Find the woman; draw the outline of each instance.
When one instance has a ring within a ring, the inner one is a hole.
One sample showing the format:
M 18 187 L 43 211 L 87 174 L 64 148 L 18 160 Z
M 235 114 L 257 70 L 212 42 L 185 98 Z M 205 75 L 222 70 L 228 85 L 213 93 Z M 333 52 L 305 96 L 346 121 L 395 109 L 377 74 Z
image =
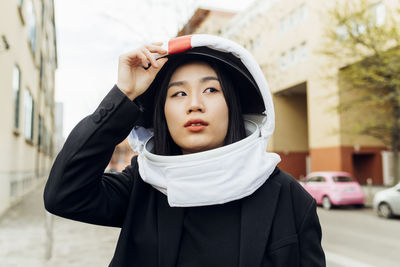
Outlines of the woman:
M 117 84 L 104 99 L 97 110 L 78 124 L 71 133 L 53 165 L 45 190 L 44 197 L 46 210 L 60 216 L 89 223 L 122 228 L 114 256 L 109 266 L 238 266 L 242 267 L 261 266 L 325 266 L 324 253 L 321 246 L 321 231 L 314 200 L 293 178 L 276 167 L 280 160 L 277 154 L 266 152 L 267 141 L 274 128 L 274 114 L 271 96 L 263 74 L 254 59 L 245 49 L 229 40 L 209 35 L 193 35 L 171 39 L 166 50 L 158 43 L 148 45 L 120 57 Z M 130 133 L 130 143 L 139 154 L 122 173 L 104 173 L 115 146 Z

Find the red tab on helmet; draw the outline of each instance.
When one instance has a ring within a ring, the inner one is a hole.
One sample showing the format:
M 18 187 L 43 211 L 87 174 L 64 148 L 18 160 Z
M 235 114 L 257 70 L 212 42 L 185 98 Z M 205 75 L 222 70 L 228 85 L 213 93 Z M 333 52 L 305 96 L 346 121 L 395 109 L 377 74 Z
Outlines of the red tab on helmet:
M 168 54 L 172 54 L 179 53 L 183 52 L 191 48 L 191 35 L 185 35 L 187 36 L 183 36 L 172 39 L 168 42 Z

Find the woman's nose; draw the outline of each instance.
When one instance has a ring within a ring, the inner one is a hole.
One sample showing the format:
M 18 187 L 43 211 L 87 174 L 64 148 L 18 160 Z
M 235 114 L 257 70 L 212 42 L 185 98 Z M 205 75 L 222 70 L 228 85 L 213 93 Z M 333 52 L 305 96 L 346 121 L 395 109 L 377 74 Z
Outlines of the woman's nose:
M 205 108 L 203 102 L 200 97 L 196 95 L 192 95 L 190 98 L 187 108 L 187 114 L 189 114 L 193 112 L 204 112 L 205 110 Z

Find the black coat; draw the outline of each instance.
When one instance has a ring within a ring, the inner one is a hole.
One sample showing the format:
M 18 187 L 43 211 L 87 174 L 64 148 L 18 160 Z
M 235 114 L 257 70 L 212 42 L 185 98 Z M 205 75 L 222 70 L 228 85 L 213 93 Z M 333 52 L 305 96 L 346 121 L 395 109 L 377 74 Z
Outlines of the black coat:
M 116 146 L 127 136 L 140 112 L 135 104 L 128 99 L 118 88 L 114 87 L 93 114 L 83 119 L 73 130 L 55 161 L 45 188 L 44 196 L 45 206 L 49 212 L 66 218 L 99 225 L 122 227 L 115 253 L 110 266 L 114 267 L 149 266 L 171 267 L 175 264 L 179 250 L 180 235 L 182 231 L 184 208 L 169 207 L 166 197 L 147 183 L 143 182 L 139 175 L 136 157 L 133 158 L 130 166 L 120 173 L 103 173 Z M 255 193 L 241 200 L 241 224 L 239 267 L 266 266 L 285 266 L 289 267 L 302 266 L 306 267 L 325 266 L 325 259 L 321 244 L 321 229 L 317 215 L 315 201 L 290 175 L 276 168 L 270 178 Z

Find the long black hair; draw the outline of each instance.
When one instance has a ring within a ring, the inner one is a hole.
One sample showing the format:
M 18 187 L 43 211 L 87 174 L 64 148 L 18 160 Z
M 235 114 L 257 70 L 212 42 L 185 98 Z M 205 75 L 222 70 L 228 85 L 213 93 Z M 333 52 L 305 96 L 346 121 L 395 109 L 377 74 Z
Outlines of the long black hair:
M 245 131 L 241 105 L 239 100 L 238 93 L 230 77 L 236 74 L 228 70 L 224 64 L 209 58 L 194 56 L 190 56 L 186 55 L 185 57 L 170 59 L 163 68 L 167 68 L 162 80 L 154 98 L 155 102 L 153 117 L 154 137 L 154 153 L 160 155 L 178 155 L 182 154 L 181 148 L 174 142 L 169 132 L 165 117 L 164 110 L 168 87 L 171 77 L 175 70 L 180 66 L 193 62 L 204 62 L 214 69 L 219 79 L 228 109 L 229 119 L 227 133 L 224 141 L 224 145 L 231 144 L 244 138 L 246 135 Z

